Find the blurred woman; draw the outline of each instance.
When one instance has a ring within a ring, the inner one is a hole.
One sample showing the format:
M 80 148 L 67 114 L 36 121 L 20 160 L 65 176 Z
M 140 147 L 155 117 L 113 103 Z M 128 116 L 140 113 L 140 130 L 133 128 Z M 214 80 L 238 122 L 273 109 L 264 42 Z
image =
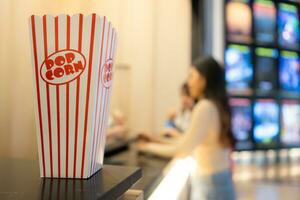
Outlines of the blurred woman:
M 234 139 L 231 130 L 231 116 L 225 86 L 224 70 L 212 57 L 205 57 L 197 60 L 193 64 L 188 77 L 188 85 L 192 96 L 198 100 L 193 110 L 191 121 L 189 127 L 186 132 L 180 139 L 173 143 L 168 144 L 149 142 L 140 142 L 138 145 L 139 150 L 143 152 L 148 152 L 165 157 L 184 157 L 193 154 L 197 162 L 197 168 L 196 173 L 192 175 L 192 190 L 191 199 L 204 200 L 231 200 L 235 199 L 235 193 L 230 170 L 230 156 L 231 150 L 234 146 Z

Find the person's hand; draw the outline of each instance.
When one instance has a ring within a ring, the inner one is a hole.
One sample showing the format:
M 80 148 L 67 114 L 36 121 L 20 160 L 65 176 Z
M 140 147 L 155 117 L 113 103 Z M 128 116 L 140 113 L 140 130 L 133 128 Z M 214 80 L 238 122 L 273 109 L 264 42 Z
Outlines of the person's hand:
M 146 152 L 147 150 L 147 148 L 148 142 L 147 142 L 143 140 L 138 140 L 137 144 L 136 142 L 136 147 L 139 152 Z
M 167 118 L 170 120 L 174 120 L 176 117 L 177 113 L 176 109 L 172 108 L 174 109 L 170 109 L 167 114 Z
M 117 110 L 117 109 L 113 111 L 112 116 L 115 124 L 120 125 L 124 125 L 125 123 L 125 117 L 123 113 L 119 110 Z
M 108 140 L 110 138 L 122 139 L 126 137 L 126 130 L 124 126 L 120 125 L 117 125 L 111 128 L 108 128 L 107 135 Z
M 182 136 L 182 135 L 177 129 L 173 128 L 165 128 L 161 130 L 160 135 L 166 137 L 177 138 Z
M 174 128 L 164 128 L 160 131 L 160 135 L 167 137 L 171 137 L 170 136 L 172 137 L 174 133 Z
M 137 137 L 138 141 L 141 141 L 148 142 L 152 141 L 152 138 L 150 134 L 146 132 L 141 132 L 143 131 L 139 132 Z

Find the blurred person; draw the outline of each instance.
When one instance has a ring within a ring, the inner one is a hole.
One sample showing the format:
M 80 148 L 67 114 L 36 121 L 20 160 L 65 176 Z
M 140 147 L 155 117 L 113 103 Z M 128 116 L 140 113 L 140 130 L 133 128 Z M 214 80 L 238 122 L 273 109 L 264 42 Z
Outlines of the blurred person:
M 178 136 L 182 133 L 183 133 L 187 130 L 190 120 L 193 107 L 194 107 L 195 101 L 193 97 L 191 97 L 187 83 L 185 83 L 181 86 L 180 95 L 180 100 L 181 106 L 179 110 L 177 112 L 174 108 L 168 113 L 168 117 L 166 122 L 165 123 L 165 128 L 160 132 L 164 135 L 168 135 L 177 137 Z
M 109 117 L 108 124 L 107 139 L 124 139 L 126 136 L 126 122 L 124 114 L 119 110 L 114 110 L 110 116 Z
M 230 154 L 235 143 L 231 129 L 231 114 L 225 87 L 225 79 L 224 70 L 212 57 L 205 57 L 196 60 L 193 64 L 188 77 L 188 85 L 192 96 L 198 100 L 193 110 L 190 125 L 186 132 L 180 139 L 168 144 L 161 142 L 145 142 L 145 140 L 139 142 L 138 147 L 139 151 L 155 154 L 159 156 L 181 158 L 193 154 L 197 164 L 197 168 L 191 177 L 192 184 L 191 199 L 196 200 L 232 200 L 236 199 L 230 166 Z
M 153 141 L 161 143 L 168 143 L 172 142 L 172 139 L 177 139 L 181 137 L 182 135 L 187 129 L 190 121 L 192 110 L 195 104 L 196 100 L 191 96 L 189 90 L 188 85 L 186 82 L 181 86 L 180 91 L 180 104 L 181 102 L 180 108 L 177 112 L 176 109 L 171 109 L 168 114 L 167 117 L 164 128 L 161 129 L 158 135 L 151 134 L 150 132 L 144 130 L 140 130 L 139 133 L 139 138 L 142 139 L 149 141 Z

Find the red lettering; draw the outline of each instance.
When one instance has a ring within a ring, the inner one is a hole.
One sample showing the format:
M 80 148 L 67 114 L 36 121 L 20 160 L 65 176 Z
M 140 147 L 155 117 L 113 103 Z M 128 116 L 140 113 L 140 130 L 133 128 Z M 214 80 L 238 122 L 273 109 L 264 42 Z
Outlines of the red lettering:
M 61 68 L 58 68 L 54 69 L 54 76 L 59 78 L 63 76 L 64 74 L 64 70 Z
M 75 73 L 74 72 L 73 67 L 72 66 L 67 64 L 67 65 L 64 66 L 64 67 L 66 74 L 67 75 Z
M 54 78 L 53 79 L 53 74 L 51 70 L 50 70 L 46 72 L 45 75 L 48 80 L 53 80 Z
M 58 66 L 62 66 L 65 62 L 65 58 L 62 56 L 57 56 L 55 59 L 55 64 Z
M 66 53 L 65 56 L 68 63 L 71 63 L 75 58 L 75 57 L 74 53 Z
M 53 60 L 49 59 L 47 60 L 45 60 L 45 64 L 47 69 L 48 70 L 52 68 L 54 64 Z
M 78 63 L 75 63 L 73 64 L 76 72 L 78 72 L 80 69 L 80 71 L 84 69 L 83 65 L 81 61 L 78 61 Z
M 84 56 L 77 52 L 70 50 L 63 50 L 55 53 L 50 56 L 51 57 L 46 58 L 41 67 L 40 72 L 42 76 L 43 79 L 51 84 L 55 84 L 55 85 L 67 83 L 73 80 L 77 77 L 80 76 L 81 72 L 84 71 L 85 67 L 85 61 Z M 105 66 L 104 72 L 103 74 L 103 78 L 105 78 L 106 82 L 110 80 L 111 78 L 111 74 L 110 66 Z

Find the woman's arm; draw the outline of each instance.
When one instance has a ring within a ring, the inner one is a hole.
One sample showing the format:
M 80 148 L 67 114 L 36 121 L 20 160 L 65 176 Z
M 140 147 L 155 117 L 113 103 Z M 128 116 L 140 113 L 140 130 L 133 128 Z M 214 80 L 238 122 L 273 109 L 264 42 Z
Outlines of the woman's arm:
M 173 148 L 176 148 L 176 145 L 172 144 L 167 144 L 159 143 L 149 142 L 147 143 L 142 142 L 138 143 L 138 150 L 141 152 L 149 153 L 162 157 L 166 158 L 170 158 L 174 156 L 175 149 Z
M 169 136 L 173 138 L 177 138 L 176 139 L 181 137 L 183 134 L 184 133 L 179 132 L 177 129 L 173 128 L 165 128 L 160 131 L 160 135 L 164 137 L 167 136 Z
M 108 128 L 107 134 L 107 138 L 125 138 L 126 136 L 126 129 L 124 125 L 117 125 L 111 128 Z
M 206 100 L 202 100 L 195 108 L 194 113 L 193 111 L 191 122 L 189 127 L 187 131 L 178 141 L 171 144 L 162 144 L 148 143 L 141 145 L 139 145 L 139 149 L 143 152 L 147 152 L 155 154 L 159 156 L 166 157 L 174 157 L 172 156 L 181 157 L 191 154 L 195 147 L 199 145 L 207 135 L 209 131 L 212 121 L 218 119 L 215 119 L 217 115 L 215 115 L 216 109 L 212 102 Z

